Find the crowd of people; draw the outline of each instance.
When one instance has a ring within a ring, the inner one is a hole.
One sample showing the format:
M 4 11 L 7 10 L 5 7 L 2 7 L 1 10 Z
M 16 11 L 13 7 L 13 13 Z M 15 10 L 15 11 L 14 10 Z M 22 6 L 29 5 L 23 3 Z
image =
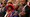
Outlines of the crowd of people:
M 4 1 L 3 3 L 3 0 L 0 4 L 0 17 L 30 17 L 30 2 L 29 2 L 26 0 L 19 0 L 21 1 L 15 0 L 17 1 L 13 0 L 16 2 L 8 1 Z

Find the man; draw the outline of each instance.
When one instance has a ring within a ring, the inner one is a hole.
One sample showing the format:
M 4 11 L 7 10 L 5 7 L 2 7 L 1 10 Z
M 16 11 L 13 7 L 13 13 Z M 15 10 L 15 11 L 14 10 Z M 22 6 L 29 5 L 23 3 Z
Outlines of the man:
M 25 6 L 27 4 L 24 2 L 28 2 L 25 0 L 20 0 L 20 4 L 18 4 L 19 8 L 19 10 L 21 6 Z
M 20 13 L 21 11 L 24 15 L 24 12 L 22 10 L 26 4 L 27 0 L 20 0 L 19 8 L 18 9 Z M 22 14 L 21 17 L 24 17 Z
M 5 13 L 4 9 L 6 4 L 7 3 L 2 4 L 4 3 L 1 3 L 1 8 L 0 6 L 1 12 L 0 14 L 3 16 L 0 17 L 3 17 Z
M 30 2 L 27 2 L 27 5 L 29 5 L 25 7 L 26 17 L 30 17 Z

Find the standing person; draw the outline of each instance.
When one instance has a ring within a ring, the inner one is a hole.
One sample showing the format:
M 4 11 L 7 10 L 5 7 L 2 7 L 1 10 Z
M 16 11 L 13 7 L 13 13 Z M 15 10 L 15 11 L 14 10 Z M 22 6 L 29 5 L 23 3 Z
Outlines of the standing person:
M 5 6 L 2 2 L 1 4 L 1 8 L 0 6 L 1 12 L 0 16 L 2 13 L 2 16 L 0 17 L 3 17 L 5 12 L 4 11 Z M 4 12 L 4 13 L 3 14 L 3 12 Z
M 27 2 L 27 0 L 18 0 L 20 1 L 18 5 L 19 7 L 18 9 L 19 11 L 21 6 L 25 6 L 27 4 L 24 2 Z
M 7 11 L 8 6 L 11 7 L 11 11 L 14 7 L 15 6 L 11 3 L 13 2 L 8 2 L 8 4 L 5 8 L 4 10 Z M 9 10 L 9 9 L 8 8 L 8 10 Z
M 11 16 L 13 11 L 13 6 L 12 5 L 8 5 L 6 9 L 8 10 L 6 11 L 7 17 L 13 17 Z M 6 17 L 5 15 L 4 17 Z M 8 14 L 7 15 L 7 13 L 8 13 Z
M 30 2 L 27 2 L 27 5 L 25 9 L 26 15 L 26 17 L 30 17 Z
M 2 16 L 1 7 L 1 2 L 0 5 L 0 17 Z
M 6 7 L 4 9 L 5 12 L 7 10 L 7 6 L 9 6 L 10 5 L 14 7 L 15 6 L 11 3 L 13 2 L 8 2 L 8 5 L 6 5 Z M 4 15 L 5 15 L 5 14 L 4 13 Z
M 8 10 L 8 14 L 10 14 L 10 15 L 13 13 L 11 12 L 12 10 L 11 9 L 12 9 L 12 7 L 10 7 L 8 8 L 9 10 Z M 9 16 L 9 17 L 11 17 Z M 10 13 L 11 12 L 11 13 Z
M 24 12 L 22 11 L 22 7 L 23 9 L 26 4 L 27 0 L 20 0 L 19 8 L 18 9 L 19 11 L 17 12 L 21 12 L 19 14 L 22 12 L 24 16 Z M 21 15 L 21 17 L 25 17 L 23 16 Z

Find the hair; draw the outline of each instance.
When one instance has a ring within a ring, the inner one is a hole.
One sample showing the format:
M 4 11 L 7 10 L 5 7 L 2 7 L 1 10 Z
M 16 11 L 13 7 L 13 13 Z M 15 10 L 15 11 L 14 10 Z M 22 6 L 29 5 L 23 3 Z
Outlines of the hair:
M 28 0 L 25 1 L 28 2 Z
M 8 2 L 4 2 L 5 6 L 7 3 Z
M 13 7 L 11 5 L 7 7 L 9 8 L 10 7 L 13 11 Z
M 8 2 L 11 4 L 12 4 L 12 2 Z
M 1 1 L 1 6 L 3 4 Z

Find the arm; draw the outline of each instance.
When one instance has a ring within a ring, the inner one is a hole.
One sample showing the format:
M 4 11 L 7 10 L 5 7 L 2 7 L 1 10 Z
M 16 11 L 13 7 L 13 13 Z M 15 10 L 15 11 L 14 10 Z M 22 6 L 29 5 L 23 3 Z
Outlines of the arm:
M 6 17 L 8 13 L 7 11 L 4 17 Z

